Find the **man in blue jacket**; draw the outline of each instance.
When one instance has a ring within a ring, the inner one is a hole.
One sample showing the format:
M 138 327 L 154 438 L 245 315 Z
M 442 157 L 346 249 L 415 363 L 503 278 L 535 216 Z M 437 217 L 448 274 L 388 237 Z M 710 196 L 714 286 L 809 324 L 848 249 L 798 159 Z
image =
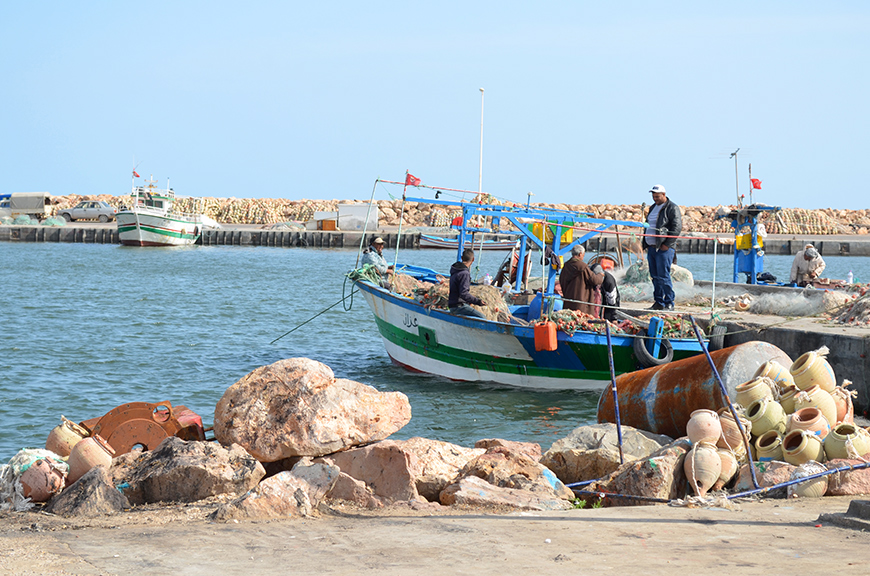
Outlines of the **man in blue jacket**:
M 484 302 L 470 293 L 471 278 L 470 273 L 470 267 L 474 261 L 474 253 L 472 249 L 467 248 L 463 251 L 461 261 L 454 263 L 451 267 L 450 272 L 448 306 L 451 313 L 461 315 L 485 318 L 482 313 L 472 308 L 470 304 L 485 306 Z
M 673 310 L 675 296 L 671 276 L 671 267 L 675 258 L 675 251 L 674 246 L 682 230 L 681 209 L 667 198 L 665 188 L 660 185 L 654 185 L 650 191 L 654 203 L 647 214 L 647 221 L 649 225 L 649 234 L 645 238 L 649 268 L 654 290 L 654 303 L 650 310 Z

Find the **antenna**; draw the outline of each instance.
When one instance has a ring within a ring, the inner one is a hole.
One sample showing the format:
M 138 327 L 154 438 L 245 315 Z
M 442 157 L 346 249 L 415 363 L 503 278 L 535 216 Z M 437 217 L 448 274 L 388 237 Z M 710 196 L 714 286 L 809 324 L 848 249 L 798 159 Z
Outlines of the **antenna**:
M 730 157 L 735 159 L 735 176 L 736 194 L 737 198 L 738 208 L 742 208 L 742 203 L 739 191 L 738 163 L 738 153 L 740 149 L 740 148 L 731 153 Z

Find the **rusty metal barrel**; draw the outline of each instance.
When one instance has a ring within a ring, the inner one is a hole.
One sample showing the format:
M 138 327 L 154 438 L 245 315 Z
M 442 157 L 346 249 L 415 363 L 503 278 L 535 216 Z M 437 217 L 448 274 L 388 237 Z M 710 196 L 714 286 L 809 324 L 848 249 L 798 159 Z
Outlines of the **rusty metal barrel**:
M 704 353 L 693 357 L 646 369 L 623 374 L 616 378 L 621 424 L 644 430 L 677 438 L 685 435 L 685 428 L 692 412 L 699 409 L 717 410 L 727 404 Z M 737 385 L 752 379 L 759 366 L 770 360 L 775 360 L 785 366 L 790 366 L 792 361 L 781 349 L 769 343 L 758 341 L 753 341 L 709 353 L 733 403 Z M 602 393 L 598 403 L 598 423 L 615 422 L 612 390 L 608 386 Z

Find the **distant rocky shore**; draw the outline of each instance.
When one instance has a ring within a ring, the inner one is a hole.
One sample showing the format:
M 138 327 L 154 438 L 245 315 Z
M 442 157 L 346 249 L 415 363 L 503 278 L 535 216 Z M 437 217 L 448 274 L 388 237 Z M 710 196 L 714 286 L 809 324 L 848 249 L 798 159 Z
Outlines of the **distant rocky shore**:
M 200 211 L 220 222 L 231 224 L 271 224 L 290 221 L 307 221 L 318 211 L 336 211 L 339 204 L 363 204 L 361 200 L 312 200 L 213 198 L 201 198 L 195 209 L 193 199 L 185 198 L 178 202 L 185 211 Z M 761 217 L 767 232 L 773 234 L 870 234 L 870 209 L 852 210 L 826 208 L 815 210 L 796 208 L 785 208 L 774 216 L 766 214 Z M 731 232 L 730 220 L 715 218 L 717 206 L 682 206 L 684 232 L 711 233 Z M 406 202 L 404 207 L 403 226 L 447 226 L 460 211 L 447 211 L 443 207 L 424 203 Z M 543 204 L 532 205 L 591 213 L 597 217 L 634 221 L 643 221 L 642 205 L 584 204 Z M 83 200 L 102 200 L 117 208 L 129 202 L 128 196 L 97 195 L 85 196 L 73 195 L 55 197 L 59 200 L 53 207 L 54 212 L 72 206 Z M 377 200 L 381 226 L 394 226 L 398 224 L 402 206 L 402 200 Z M 725 206 L 728 211 L 734 206 Z M 494 202 L 489 197 L 486 202 Z

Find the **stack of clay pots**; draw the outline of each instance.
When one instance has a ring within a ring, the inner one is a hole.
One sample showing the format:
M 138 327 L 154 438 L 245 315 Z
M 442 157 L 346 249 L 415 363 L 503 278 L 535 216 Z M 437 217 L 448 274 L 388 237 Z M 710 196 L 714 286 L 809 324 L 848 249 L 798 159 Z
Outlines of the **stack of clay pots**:
M 738 468 L 738 460 L 730 449 L 717 447 L 717 445 L 723 437 L 723 427 L 718 414 L 710 410 L 697 410 L 692 413 L 687 426 L 687 434 L 694 447 L 687 453 L 684 462 L 684 470 L 690 485 L 697 496 L 705 496 L 709 490 L 719 490 L 733 478 Z M 736 444 L 732 436 L 730 441 Z

